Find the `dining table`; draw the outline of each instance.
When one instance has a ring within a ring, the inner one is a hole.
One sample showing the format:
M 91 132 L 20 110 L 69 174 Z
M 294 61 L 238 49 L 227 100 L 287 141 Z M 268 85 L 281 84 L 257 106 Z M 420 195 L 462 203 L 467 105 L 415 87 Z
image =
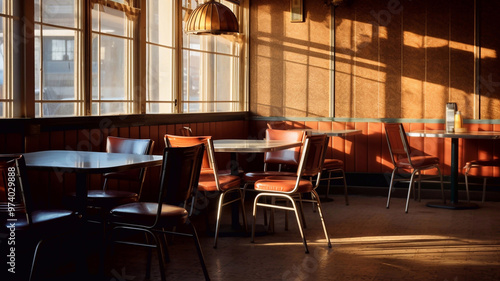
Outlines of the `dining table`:
M 161 165 L 163 156 L 157 155 L 146 155 L 84 151 L 62 150 L 48 150 L 34 152 L 24 153 L 27 169 L 35 170 L 48 171 L 59 173 L 76 173 L 76 184 L 75 188 L 76 194 L 76 211 L 82 218 L 86 219 L 86 212 L 88 188 L 88 178 L 90 174 L 101 174 L 111 172 L 120 172 L 138 168 L 142 168 Z
M 430 202 L 426 204 L 428 207 L 443 208 L 455 210 L 466 209 L 473 209 L 478 208 L 478 205 L 474 203 L 463 202 L 459 202 L 458 189 L 458 168 L 459 139 L 500 139 L 500 132 L 494 131 L 478 131 L 456 132 L 448 132 L 444 130 L 414 130 L 416 131 L 406 132 L 407 136 L 412 137 L 423 137 L 446 138 L 451 138 L 451 160 L 450 189 L 451 194 L 449 202 Z
M 238 175 L 239 168 L 238 155 L 240 153 L 260 153 L 271 152 L 301 146 L 303 142 L 296 142 L 277 140 L 249 139 L 220 139 L 213 141 L 214 147 L 214 152 L 225 152 L 230 153 L 231 164 L 230 166 L 232 175 Z M 231 230 L 237 230 L 241 229 L 239 221 L 239 213 L 238 204 L 232 204 L 232 211 Z M 233 231 L 222 231 L 231 233 Z

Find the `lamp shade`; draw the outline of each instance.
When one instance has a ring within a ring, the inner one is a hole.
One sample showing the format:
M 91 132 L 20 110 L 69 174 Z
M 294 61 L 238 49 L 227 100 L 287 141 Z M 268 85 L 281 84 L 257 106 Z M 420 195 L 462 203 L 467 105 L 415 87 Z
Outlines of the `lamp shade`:
M 239 29 L 238 21 L 232 11 L 226 6 L 218 2 L 214 2 L 213 0 L 209 0 L 209 1 L 197 7 L 190 15 L 186 23 L 185 32 L 191 34 L 213 34 L 215 35 L 229 33 L 237 33 Z

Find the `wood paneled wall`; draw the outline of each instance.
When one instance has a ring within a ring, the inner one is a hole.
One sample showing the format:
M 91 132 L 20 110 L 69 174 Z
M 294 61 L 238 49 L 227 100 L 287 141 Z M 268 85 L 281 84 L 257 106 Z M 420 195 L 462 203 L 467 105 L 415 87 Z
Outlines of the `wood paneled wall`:
M 343 137 L 331 137 L 327 157 L 344 160 L 346 172 L 357 173 L 391 173 L 393 168 L 388 147 L 383 122 L 343 122 L 321 121 L 287 121 L 287 128 L 302 128 L 324 130 L 358 129 L 363 131 L 361 135 Z M 419 153 L 439 157 L 441 162 L 440 167 L 444 175 L 450 175 L 451 155 L 451 139 L 409 137 L 408 139 L 414 153 Z M 500 158 L 500 140 L 461 140 L 459 142 L 459 168 L 463 167 L 467 161 L 478 159 L 485 160 Z M 444 130 L 444 123 L 403 123 L 406 131 L 421 130 Z M 500 124 L 464 124 L 467 129 L 475 131 L 500 131 Z M 490 167 L 474 171 L 472 175 L 500 176 L 500 168 Z M 269 123 L 274 121 L 255 121 L 250 124 L 250 132 L 263 132 Z M 459 173 L 463 175 L 463 169 L 459 169 Z M 256 134 L 250 137 L 258 137 Z
M 329 116 L 330 102 L 330 65 L 331 61 L 330 36 L 330 9 L 323 5 L 323 1 L 304 1 L 304 15 L 305 21 L 300 23 L 290 21 L 290 1 L 262 0 L 251 0 L 250 5 L 250 52 L 249 56 L 250 72 L 250 110 L 254 113 L 264 116 L 297 116 L 304 117 Z

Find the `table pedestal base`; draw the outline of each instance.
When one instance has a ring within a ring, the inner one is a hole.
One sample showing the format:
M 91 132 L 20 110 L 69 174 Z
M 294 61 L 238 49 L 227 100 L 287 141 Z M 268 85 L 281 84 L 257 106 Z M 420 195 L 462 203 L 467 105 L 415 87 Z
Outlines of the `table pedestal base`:
M 460 202 L 456 203 L 447 202 L 449 203 L 444 203 L 441 201 L 437 201 L 433 202 L 429 202 L 425 205 L 428 207 L 439 208 L 454 210 L 476 209 L 480 207 L 477 204 L 473 203 L 464 203 Z

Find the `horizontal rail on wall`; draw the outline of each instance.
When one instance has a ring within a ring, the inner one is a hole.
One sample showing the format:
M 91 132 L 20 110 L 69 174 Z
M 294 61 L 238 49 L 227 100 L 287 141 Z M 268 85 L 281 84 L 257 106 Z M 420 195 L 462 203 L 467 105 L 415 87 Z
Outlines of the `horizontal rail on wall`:
M 416 119 L 394 118 L 346 118 L 324 117 L 274 117 L 254 116 L 250 116 L 248 120 L 259 121 L 294 121 L 298 122 L 303 121 L 321 121 L 344 122 L 353 122 L 358 123 L 362 122 L 367 123 L 409 123 L 430 124 L 434 124 L 443 123 L 444 125 L 445 119 Z M 500 119 L 486 119 L 482 120 L 474 119 L 464 119 L 464 123 L 473 124 L 500 124 Z

